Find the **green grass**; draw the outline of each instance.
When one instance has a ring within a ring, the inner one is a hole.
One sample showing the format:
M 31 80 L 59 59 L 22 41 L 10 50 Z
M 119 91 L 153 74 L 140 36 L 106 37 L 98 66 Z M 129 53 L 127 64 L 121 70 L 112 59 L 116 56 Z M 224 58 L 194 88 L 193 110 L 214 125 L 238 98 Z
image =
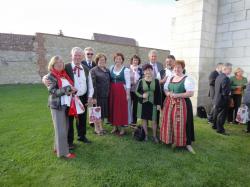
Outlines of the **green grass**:
M 77 158 L 73 160 L 58 159 L 52 152 L 53 142 L 53 129 L 50 112 L 47 106 L 47 91 L 42 85 L 19 85 L 13 86 L 7 85 L 0 88 L 0 186 L 94 186 L 250 186 L 250 136 L 241 131 L 245 128 L 243 125 L 235 126 L 226 125 L 226 129 L 230 136 L 223 136 L 215 133 L 206 122 L 205 120 L 195 119 L 195 123 L 196 141 L 193 146 L 197 154 L 193 155 L 182 149 L 173 150 L 168 146 L 160 144 L 156 145 L 151 142 L 138 142 L 132 139 L 130 133 L 125 137 L 120 138 L 109 134 L 109 135 L 102 137 L 95 136 L 90 128 L 88 130 L 88 138 L 94 142 L 90 145 L 86 145 L 76 141 L 77 147 L 76 152 Z M 106 129 L 111 130 L 111 126 L 105 126 Z

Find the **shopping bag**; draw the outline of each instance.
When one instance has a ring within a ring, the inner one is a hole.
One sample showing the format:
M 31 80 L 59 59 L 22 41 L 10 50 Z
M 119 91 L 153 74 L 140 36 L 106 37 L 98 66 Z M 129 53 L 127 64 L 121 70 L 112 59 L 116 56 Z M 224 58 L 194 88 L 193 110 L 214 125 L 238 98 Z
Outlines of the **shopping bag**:
M 245 104 L 244 106 L 241 106 L 238 110 L 236 118 L 236 121 L 242 124 L 244 124 L 249 120 L 248 117 L 248 111 L 249 113 L 248 108 Z
M 78 96 L 74 95 L 71 98 L 71 100 L 68 114 L 69 116 L 73 116 L 77 117 L 79 113 L 80 114 L 81 114 L 85 112 L 85 110 L 84 106 L 80 100 Z
M 69 109 L 68 114 L 70 116 L 75 116 L 76 117 L 77 116 L 77 112 L 75 102 L 75 97 L 72 97 L 71 100 Z
M 99 106 L 95 107 L 90 107 L 88 108 L 89 112 L 89 123 L 95 123 L 101 120 L 101 107 Z

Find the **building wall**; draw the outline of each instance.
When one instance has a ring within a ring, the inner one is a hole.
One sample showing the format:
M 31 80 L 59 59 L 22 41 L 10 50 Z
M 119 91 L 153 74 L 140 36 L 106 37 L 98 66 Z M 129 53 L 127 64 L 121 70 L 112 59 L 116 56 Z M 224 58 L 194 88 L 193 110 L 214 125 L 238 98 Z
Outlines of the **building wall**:
M 36 61 L 37 61 L 36 54 L 34 50 L 35 41 L 34 36 L 24 35 L 2 34 L 0 34 L 0 84 L 5 84 L 28 83 L 35 83 L 40 82 L 40 77 L 38 73 L 38 67 Z
M 113 63 L 113 54 L 116 52 L 122 52 L 125 56 L 125 63 L 129 64 L 130 59 L 134 54 L 138 54 L 142 58 L 142 62 L 148 61 L 148 53 L 152 48 L 125 45 L 115 44 L 104 42 L 99 42 L 91 40 L 69 37 L 40 33 L 37 32 L 35 36 L 30 36 L 10 34 L 0 34 L 0 84 L 32 83 L 41 83 L 41 77 L 47 73 L 47 66 L 49 61 L 52 56 L 57 55 L 61 55 L 66 63 L 71 61 L 70 54 L 71 48 L 77 46 L 83 48 L 90 46 L 94 48 L 96 53 L 100 52 L 107 54 L 109 66 Z M 160 62 L 164 62 L 165 59 L 169 52 L 168 50 L 162 50 L 158 49 L 158 58 Z
M 202 32 L 203 10 L 203 1 L 199 0 L 182 0 L 176 2 L 176 16 L 177 17 L 173 18 L 172 25 L 171 47 L 170 49 L 171 53 L 177 58 L 175 59 L 180 59 L 185 60 L 186 66 L 186 71 L 188 75 L 192 77 L 195 81 L 195 94 L 192 100 L 193 108 L 196 109 L 198 103 L 199 83 L 200 69 L 199 62 L 200 64 L 201 42 Z M 193 111 L 196 112 L 196 110 Z
M 222 62 L 229 62 L 233 64 L 234 68 L 239 67 L 243 68 L 246 73 L 245 75 L 249 77 L 250 73 L 250 0 L 219 0 L 218 16 L 217 21 L 218 25 L 217 28 L 215 50 L 215 63 Z
M 207 106 L 208 110 L 211 106 L 211 101 L 208 97 L 209 88 L 208 83 L 208 78 L 210 73 L 214 68 L 215 64 L 214 63 L 214 53 L 215 43 L 217 24 L 217 18 L 218 0 L 203 0 L 203 10 L 201 35 L 200 55 L 199 62 L 199 76 L 198 95 L 198 99 L 197 104 L 203 106 Z

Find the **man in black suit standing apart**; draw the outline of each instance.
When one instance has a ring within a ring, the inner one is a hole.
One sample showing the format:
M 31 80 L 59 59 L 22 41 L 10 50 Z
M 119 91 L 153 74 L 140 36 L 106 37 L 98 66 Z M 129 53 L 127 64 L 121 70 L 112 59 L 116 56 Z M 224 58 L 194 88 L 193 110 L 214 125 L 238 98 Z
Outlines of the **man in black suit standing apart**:
M 86 47 L 84 50 L 84 56 L 85 58 L 82 62 L 82 64 L 86 66 L 89 70 L 96 66 L 95 62 L 93 61 L 94 53 L 94 49 L 90 47 Z
M 70 77 L 74 82 L 74 85 L 77 90 L 77 94 L 84 105 L 87 106 L 87 104 L 91 103 L 94 90 L 93 91 L 93 86 L 91 76 L 90 77 L 88 68 L 83 65 L 82 66 L 83 51 L 80 47 L 75 47 L 71 50 L 72 62 L 65 65 L 65 70 Z M 86 126 L 87 108 L 85 108 L 85 112 L 83 114 L 79 114 L 78 117 L 78 121 L 77 125 L 78 141 L 81 141 L 85 143 L 92 143 L 87 139 L 86 134 Z M 69 119 L 69 123 L 68 138 L 69 147 L 71 148 L 73 147 L 74 133 L 73 123 L 74 117 L 70 115 Z
M 84 50 L 84 56 L 85 58 L 82 62 L 82 64 L 88 68 L 88 70 L 89 70 L 95 67 L 96 65 L 97 64 L 93 61 L 94 53 L 94 49 L 90 47 L 86 47 Z M 94 127 L 94 123 L 90 123 L 90 126 L 93 127 Z
M 224 125 L 226 118 L 229 101 L 230 96 L 231 92 L 230 85 L 230 80 L 228 76 L 231 74 L 232 70 L 232 64 L 228 63 L 224 63 L 222 69 L 222 73 L 218 75 L 215 81 L 215 92 L 213 100 L 213 103 L 215 107 L 214 109 L 214 113 L 213 118 L 214 120 L 212 128 L 215 129 L 217 129 L 217 133 L 224 134 L 222 135 L 227 135 L 229 134 L 225 133 Z
M 209 92 L 208 97 L 210 97 L 211 101 L 212 104 L 213 102 L 213 100 L 215 92 L 215 81 L 217 77 L 221 72 L 223 64 L 224 63 L 219 63 L 216 65 L 216 69 L 210 73 L 209 78 Z M 210 111 L 210 112 L 208 116 L 208 121 L 209 123 L 213 123 L 213 114 L 214 106 L 213 103 Z

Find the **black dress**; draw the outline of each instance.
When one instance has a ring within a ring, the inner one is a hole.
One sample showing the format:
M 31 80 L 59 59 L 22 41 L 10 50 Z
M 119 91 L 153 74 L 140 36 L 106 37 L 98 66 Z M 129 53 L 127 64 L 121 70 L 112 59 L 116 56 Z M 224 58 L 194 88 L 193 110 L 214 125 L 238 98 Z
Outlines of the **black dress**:
M 108 69 L 106 67 L 105 70 L 104 70 L 97 66 L 90 70 L 93 83 L 94 93 L 93 98 L 97 100 L 97 106 L 101 106 L 101 115 L 102 119 L 107 118 L 108 116 L 108 99 L 110 87 L 110 73 Z

